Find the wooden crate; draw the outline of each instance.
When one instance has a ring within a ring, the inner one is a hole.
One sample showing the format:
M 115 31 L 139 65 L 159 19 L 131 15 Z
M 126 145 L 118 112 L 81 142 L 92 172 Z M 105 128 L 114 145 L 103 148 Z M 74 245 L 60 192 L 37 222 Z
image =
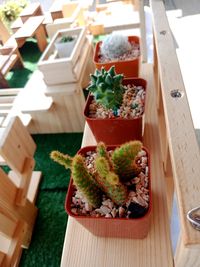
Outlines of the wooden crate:
M 38 69 L 43 73 L 45 81 L 47 85 L 54 85 L 58 84 L 75 82 L 79 80 L 80 72 L 79 65 L 83 54 L 86 53 L 89 48 L 89 43 L 86 37 L 86 28 L 82 27 L 73 29 L 65 30 L 61 30 L 57 32 L 44 52 L 41 58 L 38 63 Z M 54 45 L 58 38 L 65 35 L 69 35 L 71 36 L 78 35 L 77 40 L 73 50 L 70 57 L 62 58 L 58 58 L 57 52 L 55 49 Z

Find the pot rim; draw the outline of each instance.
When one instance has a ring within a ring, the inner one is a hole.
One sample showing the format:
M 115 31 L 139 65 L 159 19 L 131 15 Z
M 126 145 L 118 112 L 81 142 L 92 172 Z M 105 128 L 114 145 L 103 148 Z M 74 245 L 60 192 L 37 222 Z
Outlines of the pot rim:
M 91 121 L 95 120 L 100 121 L 104 120 L 115 121 L 122 121 L 127 120 L 131 121 L 135 120 L 140 119 L 144 116 L 145 112 L 146 100 L 146 93 L 147 81 L 145 79 L 138 77 L 135 77 L 131 78 L 124 78 L 122 83 L 131 80 L 134 85 L 134 81 L 140 81 L 145 83 L 144 89 L 145 93 L 144 104 L 144 109 L 142 114 L 134 118 L 115 117 L 113 118 L 92 118 L 88 116 L 88 106 L 91 102 L 92 98 L 94 99 L 94 97 L 90 91 L 89 93 L 85 104 L 84 111 L 84 115 L 87 120 L 91 120 Z
M 71 212 L 71 208 L 70 210 L 68 203 L 70 197 L 70 205 L 71 203 L 71 196 L 70 192 L 75 189 L 75 185 L 73 185 L 73 179 L 71 175 L 70 180 L 68 187 L 68 189 L 65 200 L 65 211 L 72 217 L 78 219 L 86 219 L 93 220 L 91 219 L 100 220 L 111 220 L 130 221 L 138 221 L 146 219 L 150 214 L 152 210 L 152 195 L 151 176 L 151 160 L 149 150 L 144 146 L 142 146 L 142 149 L 146 151 L 148 156 L 148 160 L 149 174 L 148 179 L 149 179 L 148 183 L 149 195 L 149 204 L 148 209 L 144 216 L 143 216 L 139 218 L 114 218 L 96 217 L 80 215 L 77 215 Z M 83 155 L 86 154 L 82 152 L 92 151 L 96 150 L 96 147 L 98 147 L 94 145 L 92 146 L 87 146 L 80 148 L 77 154 L 81 154 Z M 119 145 L 107 145 L 107 149 L 109 150 L 113 150 L 115 148 L 121 146 Z

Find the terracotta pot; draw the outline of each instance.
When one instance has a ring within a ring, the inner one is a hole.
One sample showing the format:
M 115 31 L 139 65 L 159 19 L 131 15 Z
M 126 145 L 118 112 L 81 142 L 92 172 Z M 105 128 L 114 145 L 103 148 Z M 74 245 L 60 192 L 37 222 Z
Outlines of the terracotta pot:
M 138 77 L 139 75 L 139 69 L 140 57 L 138 57 L 132 60 L 118 61 L 113 61 L 106 63 L 99 63 L 99 54 L 100 48 L 102 41 L 100 41 L 96 43 L 93 60 L 96 68 L 100 70 L 103 66 L 107 71 L 114 65 L 115 66 L 115 70 L 117 74 L 123 74 L 125 78 L 126 77 Z M 131 42 L 135 42 L 135 43 L 139 44 L 139 37 L 135 36 L 129 36 L 128 39 Z
M 142 140 L 144 124 L 144 114 L 136 118 L 127 119 L 123 118 L 111 118 L 107 119 L 97 118 L 91 118 L 88 116 L 89 112 L 89 106 L 93 99 L 93 96 L 89 94 L 86 103 L 84 111 L 84 115 L 89 126 L 97 142 L 102 141 L 108 145 L 112 145 L 121 144 L 128 141 L 133 140 Z M 141 85 L 145 91 L 147 82 L 141 78 L 136 78 L 128 79 L 128 78 L 123 80 L 123 85 L 133 84 L 137 86 Z
M 149 192 L 149 207 L 147 213 L 143 217 L 134 219 L 130 218 L 116 218 L 94 217 L 84 216 L 80 215 L 76 215 L 71 212 L 71 202 L 75 187 L 73 184 L 73 178 L 71 177 L 65 202 L 65 209 L 68 214 L 72 217 L 79 223 L 94 235 L 97 236 L 104 237 L 127 238 L 142 239 L 146 237 L 148 233 L 150 225 L 150 218 L 152 206 L 151 178 L 150 162 L 150 158 L 148 150 L 144 146 L 143 149 L 147 152 L 149 172 L 149 188 L 148 186 Z M 96 150 L 96 146 L 88 146 L 80 149 L 78 153 L 83 155 L 87 152 Z M 108 150 L 112 150 L 116 148 L 116 146 L 108 146 Z

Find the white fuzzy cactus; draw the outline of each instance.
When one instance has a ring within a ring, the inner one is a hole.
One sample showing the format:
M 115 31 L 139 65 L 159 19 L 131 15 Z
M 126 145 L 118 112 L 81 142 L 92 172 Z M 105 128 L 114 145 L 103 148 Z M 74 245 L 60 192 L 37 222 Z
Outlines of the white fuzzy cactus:
M 128 40 L 128 37 L 123 35 L 117 34 L 109 34 L 103 41 L 101 47 L 101 55 L 112 60 L 118 59 L 121 56 L 130 51 L 132 47 Z

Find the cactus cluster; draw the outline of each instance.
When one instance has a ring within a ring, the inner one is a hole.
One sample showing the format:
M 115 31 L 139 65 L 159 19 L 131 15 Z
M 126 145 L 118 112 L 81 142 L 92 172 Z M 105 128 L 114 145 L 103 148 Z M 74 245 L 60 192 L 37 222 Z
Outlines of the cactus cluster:
M 125 89 L 122 84 L 123 76 L 124 75 L 119 74 L 117 75 L 115 71 L 115 67 L 113 65 L 107 72 L 102 66 L 102 69 L 100 70 L 95 69 L 95 73 L 90 75 L 91 82 L 87 89 L 88 90 L 92 93 L 94 97 L 96 102 L 101 104 L 106 108 L 111 109 L 115 111 L 121 106 L 123 99 L 123 95 L 125 91 Z
M 138 153 L 142 148 L 142 143 L 139 141 L 131 141 L 124 144 L 117 148 L 111 153 L 107 152 L 105 144 L 101 142 L 97 145 L 96 154 L 94 162 L 95 171 L 94 169 L 91 174 L 91 172 L 86 165 L 84 156 L 79 154 L 72 158 L 57 151 L 51 152 L 50 156 L 53 160 L 62 165 L 66 168 L 69 168 L 71 171 L 74 183 L 77 188 L 94 208 L 100 207 L 103 193 L 113 200 L 112 201 L 118 205 L 122 205 L 126 202 L 128 194 L 127 188 L 123 182 L 133 178 L 140 171 L 136 164 L 135 159 Z
M 102 42 L 100 50 L 102 56 L 103 56 L 112 60 L 116 60 L 121 56 L 122 56 L 131 50 L 131 45 L 128 40 L 128 37 L 123 35 L 117 34 L 111 34 L 107 36 L 106 37 Z

